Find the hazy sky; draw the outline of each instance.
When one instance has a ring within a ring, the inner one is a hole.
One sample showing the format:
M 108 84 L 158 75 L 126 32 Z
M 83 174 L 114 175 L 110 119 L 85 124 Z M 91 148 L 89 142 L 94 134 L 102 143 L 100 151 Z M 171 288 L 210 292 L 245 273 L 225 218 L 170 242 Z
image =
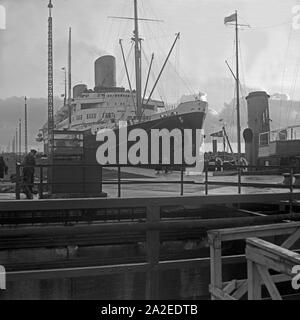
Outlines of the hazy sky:
M 157 73 L 174 39 L 176 32 L 181 31 L 181 39 L 173 53 L 171 61 L 175 68 L 168 66 L 167 71 L 170 75 L 163 78 L 158 90 L 157 96 L 166 97 L 170 101 L 176 101 L 180 94 L 201 90 L 208 93 L 208 100 L 215 109 L 220 110 L 224 101 L 229 101 L 233 95 L 232 79 L 224 61 L 233 62 L 234 29 L 224 26 L 224 17 L 238 10 L 241 23 L 251 25 L 251 29 L 245 28 L 240 32 L 241 54 L 241 80 L 247 87 L 263 89 L 271 93 L 283 91 L 295 98 L 300 99 L 300 83 L 297 79 L 300 62 L 300 31 L 292 28 L 292 8 L 300 3 L 294 0 L 139 0 L 140 17 L 161 19 L 165 22 L 143 23 L 140 34 L 145 38 L 143 44 L 148 60 L 153 50 L 156 55 L 155 73 Z M 118 39 L 123 37 L 125 52 L 129 52 L 131 35 L 133 28 L 132 21 L 109 20 L 107 16 L 133 16 L 133 0 L 53 0 L 54 38 L 55 95 L 59 96 L 63 91 L 63 73 L 60 68 L 66 65 L 68 28 L 72 25 L 73 35 L 73 84 L 81 82 L 88 84 L 91 89 L 94 85 L 93 63 L 98 56 L 104 53 L 115 54 L 118 60 L 118 84 L 127 86 L 123 70 Z M 0 0 L 0 5 L 6 6 L 7 16 L 7 29 L 0 32 L 0 98 L 14 96 L 47 97 L 47 0 Z M 177 80 L 171 81 L 176 73 L 180 74 L 182 81 Z M 132 62 L 128 64 L 132 73 Z

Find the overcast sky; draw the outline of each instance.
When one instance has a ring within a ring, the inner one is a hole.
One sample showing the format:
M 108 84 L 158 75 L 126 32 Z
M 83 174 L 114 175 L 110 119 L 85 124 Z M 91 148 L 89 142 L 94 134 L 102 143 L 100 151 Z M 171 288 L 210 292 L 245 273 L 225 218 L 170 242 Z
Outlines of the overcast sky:
M 172 75 L 161 79 L 166 82 L 159 85 L 157 96 L 166 96 L 169 101 L 176 101 L 179 94 L 189 93 L 194 90 L 208 93 L 208 101 L 215 109 L 220 110 L 224 102 L 230 100 L 233 95 L 232 78 L 224 62 L 226 58 L 233 65 L 234 28 L 224 26 L 224 18 L 238 10 L 241 24 L 250 24 L 251 28 L 245 28 L 240 32 L 241 54 L 241 80 L 247 87 L 263 89 L 271 93 L 283 91 L 293 97 L 300 99 L 299 81 L 296 81 L 300 62 L 300 31 L 292 28 L 292 8 L 299 3 L 295 0 L 139 0 L 139 9 L 141 18 L 150 18 L 163 19 L 164 23 L 157 22 L 145 23 L 141 26 L 141 36 L 145 38 L 143 44 L 148 60 L 153 50 L 157 57 L 154 71 L 157 73 L 174 39 L 176 32 L 181 31 L 181 39 L 173 53 L 171 60 L 174 68 L 168 66 L 167 71 Z M 126 54 L 130 48 L 130 38 L 133 28 L 132 21 L 112 20 L 107 16 L 133 16 L 133 0 L 53 0 L 54 38 L 55 95 L 63 94 L 63 73 L 60 68 L 66 65 L 68 28 L 71 25 L 73 32 L 73 84 L 83 82 L 92 88 L 94 84 L 93 62 L 96 58 L 105 53 L 116 55 L 118 62 L 117 84 L 127 86 L 123 70 L 118 39 L 123 37 Z M 0 0 L 0 5 L 6 6 L 7 16 L 7 27 L 5 31 L 0 31 L 0 98 L 14 96 L 47 97 L 47 0 Z M 183 80 L 170 81 L 177 72 Z

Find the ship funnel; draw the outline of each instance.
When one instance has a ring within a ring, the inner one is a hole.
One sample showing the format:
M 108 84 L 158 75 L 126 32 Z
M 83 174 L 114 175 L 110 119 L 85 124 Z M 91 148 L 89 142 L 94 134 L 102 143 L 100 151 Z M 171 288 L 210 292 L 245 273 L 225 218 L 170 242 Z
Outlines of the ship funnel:
M 82 96 L 82 95 L 87 89 L 87 85 L 83 84 L 78 84 L 73 87 L 73 98 L 75 99 Z
M 99 58 L 95 61 L 95 87 L 100 88 L 107 88 L 116 87 L 116 62 L 115 57 L 110 55 L 106 55 Z
M 264 91 L 259 91 L 255 92 L 251 92 L 246 98 L 247 102 L 248 118 L 248 128 L 244 132 L 245 146 L 246 154 L 246 158 L 249 164 L 254 166 L 257 165 L 258 156 L 259 148 L 259 137 L 260 133 L 269 132 L 270 130 L 269 102 L 270 96 Z

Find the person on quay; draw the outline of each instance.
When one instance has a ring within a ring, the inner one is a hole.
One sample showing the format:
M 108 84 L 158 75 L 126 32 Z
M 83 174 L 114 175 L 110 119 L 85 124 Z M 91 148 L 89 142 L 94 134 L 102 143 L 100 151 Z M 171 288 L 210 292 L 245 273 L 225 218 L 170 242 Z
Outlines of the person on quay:
M 5 162 L 3 157 L 1 155 L 0 157 L 0 180 L 4 179 L 4 177 L 7 173 L 8 172 L 8 168 Z
M 22 163 L 23 171 L 23 178 L 24 192 L 28 200 L 29 199 L 33 199 L 33 193 L 34 193 L 33 189 L 34 183 L 34 175 L 36 162 L 35 159 L 37 152 L 36 150 L 32 149 L 25 157 Z

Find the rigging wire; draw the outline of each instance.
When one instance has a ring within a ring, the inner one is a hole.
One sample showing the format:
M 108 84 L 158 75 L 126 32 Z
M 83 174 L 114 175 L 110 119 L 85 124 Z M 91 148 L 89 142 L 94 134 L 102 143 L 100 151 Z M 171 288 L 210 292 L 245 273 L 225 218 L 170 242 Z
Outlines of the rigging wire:
M 119 79 L 119 83 L 122 84 L 124 80 L 125 75 L 126 73 L 125 66 L 123 66 L 122 70 L 122 74 L 121 72 Z M 128 62 L 130 58 L 131 54 L 133 50 L 134 45 L 132 41 L 131 45 L 130 50 L 129 50 L 127 55 L 125 59 L 126 64 L 128 64 Z
M 290 114 L 293 109 L 293 107 L 294 101 L 293 101 L 296 88 L 296 86 L 298 78 L 300 67 L 300 59 L 298 59 L 298 64 L 296 65 L 294 75 L 295 75 L 294 79 L 294 83 L 291 85 L 290 94 L 290 103 L 288 108 L 287 117 L 287 125 L 289 125 L 290 115 Z
M 288 38 L 288 43 L 287 48 L 285 54 L 284 63 L 284 67 L 282 75 L 281 84 L 281 90 L 280 94 L 282 94 L 283 88 L 283 84 L 286 72 L 287 62 L 287 58 L 290 45 L 292 32 L 292 25 L 291 25 Z M 280 126 L 281 124 L 282 106 L 282 97 L 280 100 L 280 113 L 279 117 L 280 121 Z

